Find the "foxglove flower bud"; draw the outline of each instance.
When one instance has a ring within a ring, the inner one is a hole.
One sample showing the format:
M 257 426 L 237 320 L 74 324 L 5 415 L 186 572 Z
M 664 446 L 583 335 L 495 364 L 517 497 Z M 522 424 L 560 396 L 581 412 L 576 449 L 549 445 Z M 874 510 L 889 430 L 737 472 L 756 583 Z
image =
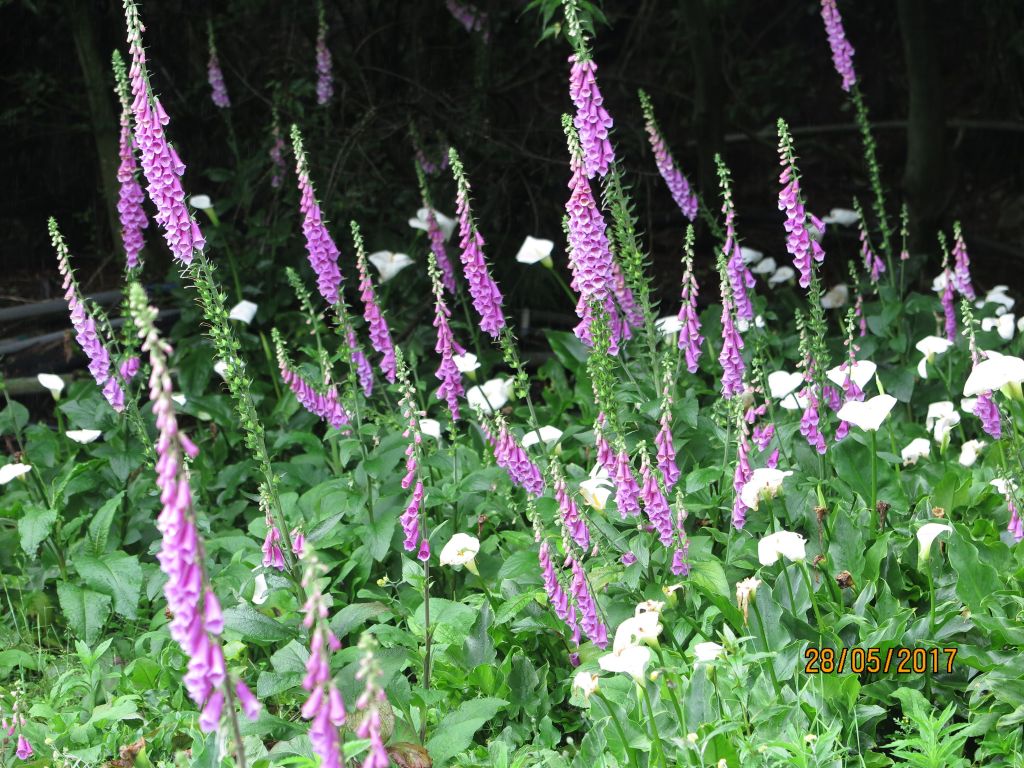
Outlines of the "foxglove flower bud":
M 300 210 L 303 215 L 302 227 L 305 238 L 309 261 L 317 277 L 318 290 L 325 300 L 332 305 L 337 304 L 341 298 L 339 294 L 342 278 L 338 264 L 339 251 L 326 227 L 310 176 L 306 157 L 298 127 L 292 125 L 292 138 L 300 196 Z
M 577 110 L 573 122 L 578 132 L 583 152 L 583 165 L 586 176 L 591 179 L 596 175 L 605 176 L 616 159 L 608 136 L 613 122 L 603 105 L 603 98 L 597 85 L 595 76 L 596 66 L 591 58 L 581 60 L 576 54 L 569 57 L 571 65 L 569 92 Z
M 656 165 L 674 200 L 683 214 L 692 223 L 698 214 L 698 199 L 685 176 L 681 171 L 667 147 L 654 116 L 653 107 L 646 93 L 640 90 L 640 98 L 646 122 L 645 126 L 655 158 Z

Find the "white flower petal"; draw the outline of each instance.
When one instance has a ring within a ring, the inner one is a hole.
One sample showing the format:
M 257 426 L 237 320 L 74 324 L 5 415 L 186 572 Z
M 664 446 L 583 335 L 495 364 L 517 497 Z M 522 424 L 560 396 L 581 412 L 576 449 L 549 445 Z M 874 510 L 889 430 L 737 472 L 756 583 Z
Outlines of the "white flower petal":
M 741 247 L 741 256 L 744 264 L 749 265 L 754 264 L 762 260 L 764 256 L 763 252 L 758 250 L 746 247 Z
M 925 438 L 916 438 L 903 448 L 901 452 L 902 461 L 905 466 L 916 464 L 918 460 L 929 456 L 931 444 L 929 440 Z
M 854 361 L 850 377 L 854 384 L 862 390 L 874 378 L 877 368 L 876 364 L 868 360 Z M 845 385 L 849 363 L 848 361 L 827 371 L 827 378 L 840 387 Z
M 876 431 L 891 411 L 897 402 L 894 397 L 885 394 L 876 396 L 863 402 L 852 401 L 844 404 L 837 413 L 838 418 L 866 431 Z
M 776 271 L 777 267 L 776 261 L 773 258 L 769 257 L 760 261 L 754 266 L 750 270 L 753 274 L 762 275 L 770 274 Z
M 1005 387 L 1015 385 L 1019 387 L 1024 378 L 1024 360 L 1017 357 L 1000 355 L 994 357 L 990 355 L 989 359 L 984 360 L 975 366 L 964 385 L 963 395 L 967 397 L 980 395 L 984 393 L 999 390 Z
M 84 445 L 91 443 L 98 439 L 102 434 L 102 430 L 84 429 L 78 430 L 67 430 L 65 433 L 67 437 L 73 441 Z
M 791 280 L 796 276 L 795 270 L 789 266 L 782 266 L 777 269 L 768 280 L 769 286 L 776 286 Z
M 834 309 L 843 307 L 849 302 L 849 287 L 844 283 L 840 283 L 833 287 L 822 296 L 821 301 L 821 306 L 826 309 Z
M 860 220 L 860 215 L 854 210 L 842 208 L 832 208 L 827 216 L 822 217 L 822 221 L 827 224 L 837 224 L 843 226 L 851 226 Z
M 41 373 L 36 376 L 39 384 L 50 391 L 54 399 L 59 399 L 65 387 L 65 382 L 61 377 L 55 374 L 45 373 Z
M 201 210 L 207 210 L 213 208 L 213 205 L 210 197 L 206 195 L 194 195 L 189 198 L 189 204 L 194 208 Z
M 798 533 L 783 530 L 762 537 L 758 543 L 758 557 L 761 564 L 766 566 L 774 564 L 781 557 L 793 562 L 802 562 L 806 556 L 806 539 Z
M 767 380 L 771 396 L 775 399 L 781 399 L 803 386 L 805 380 L 803 373 L 797 372 L 775 371 L 768 375 Z
M 557 442 L 563 433 L 561 429 L 549 425 L 540 427 L 539 430 L 532 430 L 526 433 L 521 442 L 522 448 L 528 448 L 540 442 L 550 445 Z
M 0 485 L 6 485 L 14 479 L 23 475 L 31 471 L 31 465 L 20 463 L 11 463 L 0 467 Z
M 439 559 L 441 565 L 462 566 L 473 560 L 479 551 L 480 543 L 476 537 L 461 532 L 453 535 L 445 545 L 440 554 Z
M 777 496 L 782 487 L 785 478 L 792 475 L 793 471 L 784 471 L 772 468 L 756 468 L 752 473 L 750 478 L 743 486 L 740 492 L 740 500 L 750 509 L 756 509 L 761 501 L 773 498 Z
M 258 308 L 258 304 L 245 300 L 237 304 L 230 310 L 229 319 L 236 320 L 241 322 L 247 325 L 251 323 Z
M 525 264 L 534 264 L 550 257 L 554 246 L 554 242 L 550 240 L 537 238 L 527 235 L 516 256 L 516 261 Z
M 387 282 L 393 278 L 401 271 L 408 266 L 414 263 L 413 261 L 407 254 L 388 251 L 380 251 L 372 253 L 368 256 L 368 260 L 376 267 L 379 273 L 381 283 Z
M 426 418 L 419 420 L 419 426 L 422 434 L 436 439 L 440 439 L 441 429 L 441 425 L 437 420 Z

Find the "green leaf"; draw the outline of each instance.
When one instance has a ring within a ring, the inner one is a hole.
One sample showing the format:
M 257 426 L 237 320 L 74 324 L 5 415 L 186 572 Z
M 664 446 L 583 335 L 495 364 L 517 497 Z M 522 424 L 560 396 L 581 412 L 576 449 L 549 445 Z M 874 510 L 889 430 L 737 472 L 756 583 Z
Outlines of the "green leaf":
M 693 471 L 687 475 L 685 485 L 686 493 L 691 494 L 704 489 L 720 478 L 722 474 L 721 468 L 717 467 L 705 467 Z
M 389 612 L 389 608 L 381 602 L 353 603 L 340 610 L 330 622 L 330 627 L 339 638 L 345 637 L 354 629 L 369 620 Z
M 497 714 L 508 702 L 498 698 L 481 698 L 465 702 L 454 712 L 445 717 L 433 730 L 433 734 L 426 746 L 436 768 L 446 764 L 449 760 L 469 747 L 477 731 Z
M 8 406 L 0 410 L 0 436 L 10 434 L 15 434 L 24 428 L 29 419 L 29 412 L 27 408 L 20 403 L 14 401 L 10 401 Z
M 115 513 L 119 510 L 120 505 L 125 494 L 122 490 L 102 505 L 90 522 L 88 528 L 89 537 L 93 554 L 97 556 L 102 555 L 105 551 Z
M 270 617 L 260 612 L 250 604 L 244 602 L 223 611 L 224 627 L 239 633 L 246 639 L 259 644 L 270 644 L 283 641 L 291 638 L 293 634 L 289 628 Z
M 494 623 L 496 627 L 513 619 L 530 603 L 540 599 L 545 594 L 540 590 L 534 590 L 525 592 L 508 599 L 501 603 L 495 615 Z
M 496 656 L 494 644 L 489 634 L 489 629 L 492 623 L 494 616 L 489 603 L 485 602 L 481 607 L 470 633 L 466 638 L 463 645 L 463 654 L 467 669 L 471 670 L 483 664 L 489 665 L 494 663 Z
M 689 580 L 697 588 L 712 594 L 722 595 L 728 598 L 731 594 L 724 570 L 720 562 L 716 560 L 698 562 L 692 562 Z
M 433 636 L 436 643 L 444 643 L 461 646 L 472 628 L 476 618 L 476 609 L 461 603 L 442 598 L 431 598 L 429 604 Z M 422 637 L 424 632 L 424 605 L 420 604 L 409 621 L 409 628 L 416 635 Z
M 111 612 L 111 597 L 67 582 L 60 582 L 57 587 L 58 597 L 62 612 L 70 629 L 79 637 L 89 644 L 93 643 L 98 637 Z
M 296 640 L 292 640 L 285 646 L 274 653 L 271 657 L 270 661 L 275 672 L 283 674 L 292 673 L 305 673 L 307 663 L 310 657 L 310 651 Z
M 119 551 L 96 557 L 81 555 L 74 559 L 73 563 L 80 576 L 91 589 L 109 596 L 113 599 L 113 607 L 117 614 L 129 619 L 134 619 L 138 616 L 136 611 L 142 587 L 142 570 L 137 558 Z
M 980 613 L 985 600 L 1004 588 L 1003 584 L 996 570 L 979 558 L 979 551 L 971 542 L 962 536 L 957 525 L 957 530 L 951 534 L 948 549 L 950 563 L 959 576 L 956 582 L 956 593 L 973 612 Z M 933 545 L 932 558 L 936 553 L 937 546 Z
M 35 558 L 39 545 L 48 538 L 59 515 L 54 510 L 35 506 L 25 508 L 23 517 L 18 521 L 18 529 L 22 550 L 31 558 Z

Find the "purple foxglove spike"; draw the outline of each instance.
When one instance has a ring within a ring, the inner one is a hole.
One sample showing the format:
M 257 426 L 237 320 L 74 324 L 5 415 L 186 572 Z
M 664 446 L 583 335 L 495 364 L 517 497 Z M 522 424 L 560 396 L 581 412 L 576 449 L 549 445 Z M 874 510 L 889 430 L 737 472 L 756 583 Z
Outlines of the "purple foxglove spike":
M 431 250 L 441 271 L 444 285 L 451 295 L 455 297 L 457 289 L 454 268 L 448 256 L 445 244 L 445 236 L 437 220 L 434 209 L 427 206 L 427 224 Z
M 327 388 L 326 393 L 317 392 L 310 383 L 289 367 L 287 361 L 283 356 L 279 356 L 279 363 L 282 379 L 290 388 L 300 403 L 306 410 L 322 419 L 335 429 L 342 429 L 350 423 L 349 416 L 340 402 L 336 388 L 332 385 Z
M 381 370 L 388 382 L 394 383 L 396 379 L 396 365 L 395 352 L 389 327 L 379 306 L 365 256 L 360 249 L 357 265 L 360 277 L 360 297 L 364 306 L 364 318 L 367 323 L 371 345 L 382 357 L 380 364 Z
M 971 301 L 975 300 L 976 296 L 972 283 L 970 271 L 970 261 L 960 227 L 956 225 L 952 253 L 954 260 L 954 269 L 952 275 L 954 286 L 960 294 Z
M 807 289 L 810 285 L 814 261 L 822 262 L 825 254 L 818 241 L 811 237 L 807 224 L 808 216 L 801 195 L 799 180 L 794 174 L 784 147 L 780 147 L 781 163 L 785 167 L 780 177 L 780 183 L 784 185 L 780 193 L 778 203 L 779 210 L 784 212 L 786 216 L 784 227 L 787 233 L 786 242 L 788 252 L 793 256 L 794 265 L 799 273 L 799 285 Z
M 504 423 L 500 424 L 499 435 L 495 445 L 494 452 L 496 463 L 505 469 L 513 483 L 527 491 L 531 495 L 538 498 L 544 494 L 545 486 L 540 470 L 530 459 Z
M 191 264 L 194 250 L 203 250 L 205 242 L 200 229 L 188 210 L 181 180 L 185 168 L 178 155 L 167 139 L 166 129 L 169 119 L 159 100 L 150 90 L 141 33 L 143 28 L 134 5 L 126 5 L 130 50 L 132 62 L 129 72 L 132 95 L 132 108 L 135 120 L 135 140 L 140 153 L 140 163 L 147 182 L 147 192 L 157 211 L 155 220 L 163 231 L 168 246 L 174 257 L 184 265 Z
M 881 274 L 886 271 L 885 265 L 881 258 L 872 250 L 864 220 L 861 218 L 859 227 L 860 231 L 859 235 L 861 243 L 861 255 L 863 259 L 865 269 L 870 275 L 871 283 L 877 284 Z
M 692 269 L 692 261 L 688 259 L 683 279 L 682 298 L 682 305 L 678 316 L 681 326 L 678 338 L 678 348 L 684 350 L 687 368 L 690 373 L 697 373 L 704 338 L 701 334 L 701 324 L 697 311 L 698 284 Z
M 1019 543 L 1024 537 L 1024 523 L 1016 506 L 1012 498 L 1009 498 L 1007 502 L 1009 510 L 1011 514 L 1010 520 L 1007 529 L 1011 534 L 1015 542 Z
M 749 447 L 746 436 L 745 431 L 741 431 L 737 445 L 737 460 L 734 472 L 733 487 L 735 495 L 732 514 L 732 524 L 737 529 L 743 529 L 746 519 L 746 507 L 741 498 L 741 490 L 753 475 L 749 462 Z
M 479 328 L 496 340 L 506 323 L 502 308 L 503 298 L 497 285 L 491 277 L 483 252 L 484 241 L 473 222 L 468 197 L 460 186 L 457 196 L 457 213 L 460 235 L 461 259 L 474 306 L 481 319 Z
M 757 446 L 760 452 L 763 452 L 769 445 L 775 433 L 775 425 L 771 423 L 765 426 L 759 425 L 755 426 L 753 430 L 752 439 Z
M 835 69 L 842 79 L 842 89 L 848 93 L 856 82 L 856 76 L 853 66 L 854 49 L 847 40 L 836 0 L 821 0 L 821 14 L 825 27 Z
M 327 46 L 327 28 L 322 18 L 321 19 L 316 40 L 316 50 L 315 52 L 317 81 L 316 86 L 317 104 L 323 106 L 331 100 L 333 93 L 332 61 L 330 52 Z
M 659 486 L 656 473 L 653 471 L 649 461 L 645 460 L 642 465 L 641 472 L 643 483 L 640 496 L 644 504 L 644 509 L 650 522 L 658 532 L 660 541 L 663 546 L 668 547 L 672 545 L 674 537 L 674 529 L 669 506 Z
M 820 454 L 824 454 L 828 450 L 824 437 L 819 428 L 819 402 L 812 385 L 808 385 L 804 390 L 803 395 L 807 400 L 807 404 L 800 421 L 800 432 L 805 438 L 810 446 Z
M 540 547 L 539 558 L 545 590 L 552 607 L 557 617 L 567 624 L 574 636 L 578 636 L 578 628 L 575 611 L 571 609 L 567 593 L 563 589 L 558 579 L 554 565 L 551 559 L 548 541 L 543 541 Z
M 589 589 L 583 568 L 574 558 L 571 565 L 572 569 L 572 593 L 580 612 L 580 624 L 584 632 L 591 641 L 600 648 L 606 648 L 608 643 L 607 629 L 598 616 L 597 605 L 595 600 Z
M 300 193 L 300 210 L 303 216 L 302 228 L 305 239 L 309 262 L 317 277 L 317 284 L 320 294 L 330 305 L 338 304 L 340 289 L 343 279 L 338 265 L 339 251 L 323 220 L 321 208 L 316 199 L 314 190 L 301 144 L 297 142 L 296 151 L 298 186 Z
M 666 411 L 662 414 L 659 431 L 655 438 L 655 443 L 657 447 L 657 461 L 667 492 L 671 491 L 680 477 L 680 471 L 676 463 L 675 452 L 671 430 L 671 423 L 670 414 Z
M 613 280 L 612 288 L 628 330 L 641 328 L 644 324 L 643 314 L 637 305 L 633 294 L 618 263 L 613 260 L 612 273 Z M 628 334 L 625 338 L 629 338 Z
M 640 512 L 639 500 L 640 496 L 640 488 L 634 476 L 628 452 L 624 448 L 619 451 L 615 461 L 614 481 L 616 489 L 615 497 L 620 516 L 624 519 L 628 516 L 637 516 Z
M 685 176 L 681 171 L 671 154 L 651 114 L 646 123 L 646 128 L 659 172 L 668 187 L 673 199 L 685 217 L 691 222 L 695 220 L 698 212 L 698 199 Z
M 981 420 L 983 430 L 994 439 L 1001 439 L 1001 420 L 999 411 L 994 401 L 992 392 L 987 392 L 978 396 L 972 413 Z
M 218 108 L 225 109 L 230 107 L 230 101 L 217 54 L 215 50 L 211 50 L 208 66 L 208 81 L 211 88 L 211 98 L 213 102 Z
M 723 368 L 722 387 L 722 396 L 729 399 L 744 392 L 744 379 L 745 365 L 742 355 L 742 351 L 744 344 L 733 322 L 732 303 L 726 290 L 723 285 L 723 310 L 722 314 L 723 336 L 723 345 L 719 357 L 719 361 Z
M 365 354 L 360 347 L 354 330 L 350 328 L 347 332 L 346 337 L 347 343 L 350 349 L 352 359 L 352 363 L 356 368 L 357 374 L 361 389 L 366 397 L 371 397 L 373 388 L 373 370 Z
M 130 104 L 126 98 L 124 103 L 120 121 L 120 131 L 119 150 L 120 162 L 117 174 L 119 185 L 119 197 L 117 205 L 121 227 L 121 234 L 128 269 L 135 269 L 140 265 L 139 255 L 144 245 L 142 230 L 148 227 L 148 221 L 143 206 L 144 194 L 137 177 L 138 165 L 135 154 L 136 145 L 132 135 L 130 122 L 131 114 Z
M 941 297 L 941 303 L 944 314 L 944 329 L 947 340 L 955 343 L 957 332 L 956 312 L 954 302 L 954 289 L 950 271 L 947 269 L 945 274 L 946 276 L 946 284 Z
M 689 545 L 689 541 L 684 541 L 681 547 L 674 549 L 672 561 L 670 568 L 672 573 L 677 576 L 685 576 L 689 575 L 690 569 L 690 565 L 686 560 L 688 553 Z
M 591 59 L 581 60 L 575 55 L 568 57 L 571 64 L 569 91 L 577 111 L 573 122 L 579 134 L 584 156 L 584 169 L 587 177 L 592 178 L 596 175 L 603 177 L 608 173 L 609 167 L 616 159 L 608 136 L 613 122 L 603 105 L 603 98 L 597 85 L 595 76 L 596 66 Z
M 283 183 L 286 170 L 286 166 L 283 155 L 285 147 L 285 143 L 280 133 L 279 129 L 275 124 L 273 136 L 274 140 L 269 153 L 272 165 L 271 186 L 278 189 Z
M 420 535 L 420 507 L 423 495 L 423 481 L 418 481 L 405 511 L 399 519 L 405 536 L 404 545 L 405 551 L 412 551 L 417 549 Z
M 569 493 L 564 480 L 560 479 L 555 483 L 555 498 L 558 504 L 563 523 L 569 534 L 578 546 L 585 551 L 589 549 L 591 539 L 589 529 L 586 522 L 580 514 L 576 503 Z
M 449 323 L 450 311 L 444 301 L 443 292 L 438 282 L 435 291 L 435 316 L 433 325 L 437 330 L 437 339 L 434 350 L 440 355 L 440 365 L 435 374 L 441 383 L 436 393 L 438 398 L 445 399 L 454 422 L 460 419 L 459 399 L 464 395 L 462 376 L 454 360 L 454 354 L 463 355 L 465 351 L 454 339 Z

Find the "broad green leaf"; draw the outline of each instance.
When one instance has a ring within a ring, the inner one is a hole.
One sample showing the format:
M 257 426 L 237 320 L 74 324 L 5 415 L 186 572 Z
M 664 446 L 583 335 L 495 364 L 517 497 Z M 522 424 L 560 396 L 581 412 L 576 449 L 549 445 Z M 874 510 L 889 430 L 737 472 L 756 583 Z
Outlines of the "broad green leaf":
M 949 538 L 948 552 L 950 563 L 957 573 L 956 590 L 958 596 L 974 612 L 981 612 L 983 603 L 1004 587 L 1003 583 L 995 569 L 980 559 L 977 547 L 956 530 Z M 933 545 L 933 557 L 938 546 Z
M 105 552 L 110 531 L 115 515 L 119 509 L 122 500 L 125 494 L 121 491 L 104 503 L 91 520 L 88 527 L 89 536 L 93 555 L 100 556 Z
M 57 587 L 58 597 L 61 610 L 70 629 L 87 643 L 92 644 L 98 637 L 111 612 L 111 597 L 107 595 L 66 582 L 60 582 Z
M 467 749 L 470 745 L 476 732 L 499 712 L 509 702 L 495 698 L 480 698 L 462 703 L 457 710 L 449 714 L 436 726 L 432 729 L 433 736 L 429 739 L 426 746 L 436 768 L 446 765 L 450 759 Z
M 271 644 L 290 639 L 293 635 L 292 631 L 285 625 L 262 613 L 249 603 L 243 602 L 223 611 L 225 628 L 239 633 L 247 640 L 260 644 Z
M 142 586 L 142 571 L 137 557 L 119 551 L 96 557 L 80 555 L 73 559 L 74 566 L 88 587 L 111 597 L 116 614 L 132 620 L 138 616 L 136 611 Z
M 370 602 L 366 603 L 356 603 L 343 607 L 330 621 L 331 628 L 339 638 L 345 637 L 354 629 L 369 620 L 389 612 L 389 608 L 381 602 Z
M 54 510 L 36 506 L 25 507 L 23 516 L 18 520 L 18 530 L 22 549 L 31 558 L 35 558 L 39 545 L 48 538 L 58 517 L 58 513 Z
M 499 606 L 495 616 L 494 622 L 495 626 L 499 626 L 515 618 L 526 606 L 535 601 L 542 599 L 544 592 L 540 590 L 535 590 L 522 593 L 513 597 L 505 599 Z

